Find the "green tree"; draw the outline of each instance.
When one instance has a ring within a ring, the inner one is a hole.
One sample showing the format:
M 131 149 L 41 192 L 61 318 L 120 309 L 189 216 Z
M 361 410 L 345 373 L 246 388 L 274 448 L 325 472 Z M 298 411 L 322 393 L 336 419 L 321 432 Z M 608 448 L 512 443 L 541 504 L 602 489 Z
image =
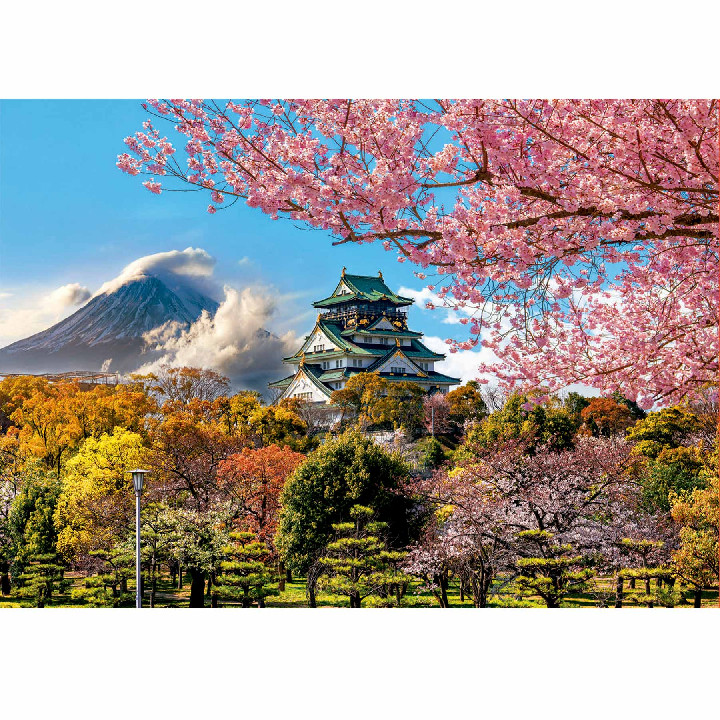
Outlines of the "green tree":
M 653 459 L 647 460 L 645 473 L 642 482 L 642 501 L 645 508 L 651 513 L 656 511 L 669 512 L 671 507 L 670 495 L 687 492 L 703 487 L 704 483 L 701 473 L 704 467 L 704 460 L 702 450 L 696 447 L 679 447 L 677 448 L 665 448 Z
M 12 545 L 12 575 L 19 575 L 32 557 L 55 553 L 58 536 L 54 521 L 54 517 L 61 489 L 61 485 L 53 471 L 48 471 L 37 461 L 28 463 L 25 468 L 25 475 L 22 487 L 12 505 L 8 518 L 8 524 Z
M 222 548 L 226 559 L 220 562 L 220 574 L 216 577 L 214 594 L 220 599 L 239 602 L 243 608 L 250 608 L 254 602 L 260 608 L 265 607 L 265 598 L 278 594 L 277 582 L 278 578 L 275 570 L 271 551 L 266 545 L 258 540 L 255 534 L 248 532 L 232 532 L 230 535 L 231 543 Z
M 428 469 L 434 469 L 440 467 L 447 458 L 446 454 L 441 443 L 435 437 L 428 437 L 420 440 L 416 445 L 420 451 L 420 463 L 423 468 Z
M 379 415 L 376 415 L 376 422 L 390 424 L 395 429 L 404 429 L 409 436 L 417 436 L 423 425 L 424 419 L 424 411 L 423 400 L 426 396 L 425 390 L 415 383 L 404 381 L 388 383 L 385 397 L 378 404 Z
M 135 551 L 133 538 L 133 546 L 129 548 L 128 543 L 122 543 L 109 551 L 99 550 L 88 553 L 97 563 L 96 572 L 86 577 L 78 588 L 74 588 L 71 592 L 72 597 L 92 607 L 118 607 L 122 604 L 134 602 L 134 594 L 128 591 L 128 579 L 135 576 Z
M 578 429 L 582 423 L 581 413 L 590 403 L 590 399 L 574 391 L 568 394 L 563 401 L 563 405 L 565 409 L 572 418 L 574 422 L 576 429 Z
M 515 393 L 508 397 L 502 409 L 492 413 L 481 423 L 470 430 L 466 437 L 466 448 L 475 444 L 485 448 L 500 445 L 510 440 L 522 439 L 529 443 L 529 451 L 533 452 L 535 446 L 540 444 L 547 445 L 556 451 L 572 448 L 575 431 L 575 422 L 573 417 L 560 401 L 553 397 L 541 404 L 533 403 L 531 395 Z M 459 457 L 464 456 L 462 448 Z
M 64 567 L 59 561 L 57 554 L 53 553 L 32 555 L 23 573 L 18 576 L 19 586 L 17 590 L 18 597 L 23 599 L 28 606 L 42 608 L 52 603 L 53 595 L 67 589 L 69 581 L 64 580 Z
M 347 518 L 352 507 L 358 504 L 372 508 L 379 522 L 388 523 L 388 541 L 391 548 L 403 547 L 408 542 L 410 501 L 398 492 L 400 483 L 408 474 L 409 468 L 399 455 L 389 453 L 358 432 L 350 431 L 330 440 L 309 455 L 288 480 L 281 495 L 281 509 L 277 544 L 289 565 L 303 574 L 307 571 L 333 536 L 333 523 L 341 522 Z M 310 582 L 309 590 L 312 604 L 314 588 Z
M 547 608 L 558 608 L 568 593 L 582 589 L 594 573 L 591 569 L 582 567 L 583 559 L 581 555 L 573 556 L 571 545 L 555 543 L 553 533 L 539 530 L 528 530 L 517 534 L 518 539 L 525 545 L 526 556 L 518 558 L 516 562 L 520 575 L 515 580 L 522 595 L 538 595 L 545 601 Z
M 634 592 L 628 594 L 627 598 L 639 604 L 644 604 L 651 608 L 658 600 L 658 580 L 668 579 L 671 575 L 669 569 L 657 564 L 658 554 L 664 546 L 664 542 L 645 539 L 623 538 L 621 542 L 621 550 L 632 558 L 634 567 L 622 569 L 619 573 L 619 577 L 623 579 L 630 579 Z M 635 587 L 637 579 L 644 582 L 644 587 L 641 591 Z M 656 592 L 653 592 L 652 579 L 656 579 Z
M 335 540 L 329 543 L 318 563 L 320 567 L 318 582 L 319 588 L 330 593 L 347 596 L 351 608 L 361 608 L 362 600 L 372 595 L 378 595 L 387 599 L 394 590 L 398 607 L 403 591 L 411 578 L 396 568 L 405 553 L 389 551 L 380 536 L 387 528 L 387 523 L 371 521 L 374 513 L 371 508 L 355 504 L 350 510 L 351 522 L 334 523 L 332 527 L 336 535 Z

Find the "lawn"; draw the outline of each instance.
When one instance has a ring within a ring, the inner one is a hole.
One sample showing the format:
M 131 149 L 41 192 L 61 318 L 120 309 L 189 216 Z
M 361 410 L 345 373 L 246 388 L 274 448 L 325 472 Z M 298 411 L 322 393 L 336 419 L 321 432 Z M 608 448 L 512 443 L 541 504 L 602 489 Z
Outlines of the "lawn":
M 615 580 L 611 577 L 601 577 L 593 580 L 591 584 L 584 592 L 572 594 L 563 602 L 563 607 L 597 607 L 604 598 L 606 606 L 613 607 Z M 156 596 L 156 607 L 189 607 L 190 583 L 186 582 L 181 590 L 173 586 L 169 575 L 160 575 Z M 307 598 L 304 578 L 294 578 L 279 595 L 268 598 L 265 605 L 269 608 L 307 608 Z M 489 607 L 545 607 L 539 597 L 518 599 L 514 594 L 513 584 L 505 582 L 501 579 L 494 585 L 489 601 Z M 401 602 L 401 607 L 408 608 L 440 607 L 431 592 L 422 588 L 420 583 L 412 583 Z M 72 586 L 65 593 L 55 596 L 50 607 L 89 607 L 71 596 L 72 589 L 82 587 L 83 579 L 82 573 L 68 572 L 65 577 L 72 581 Z M 467 595 L 461 602 L 458 581 L 451 581 L 448 590 L 448 599 L 452 608 L 472 608 L 472 600 Z M 317 607 L 349 607 L 348 598 L 319 592 L 317 596 Z M 703 594 L 702 607 L 718 607 L 718 590 L 705 590 Z M 134 582 L 130 581 L 128 588 L 128 596 L 121 607 L 134 607 Z M 0 600 L 0 608 L 19 607 L 19 601 L 11 596 Z M 380 598 L 369 597 L 363 601 L 363 607 L 372 607 L 381 604 Z M 686 592 L 686 602 L 678 604 L 678 608 L 692 608 L 692 597 Z M 230 603 L 221 602 L 220 607 L 239 607 Z M 638 606 L 628 601 L 623 607 L 631 608 Z M 145 596 L 144 605 L 149 607 L 149 597 Z M 210 598 L 206 596 L 206 606 L 210 606 Z

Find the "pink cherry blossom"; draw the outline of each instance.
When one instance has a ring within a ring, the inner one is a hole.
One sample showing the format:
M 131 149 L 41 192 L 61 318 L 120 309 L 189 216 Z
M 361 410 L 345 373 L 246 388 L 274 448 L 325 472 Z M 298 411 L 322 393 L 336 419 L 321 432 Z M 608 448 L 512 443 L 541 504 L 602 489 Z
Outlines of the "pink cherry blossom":
M 678 401 L 717 379 L 718 366 L 718 103 L 713 100 L 447 100 L 344 100 L 207 101 L 197 100 L 151 100 L 146 105 L 154 118 L 126 142 L 128 153 L 118 156 L 118 168 L 130 174 L 151 173 L 161 165 L 168 179 L 243 200 L 272 217 L 285 217 L 331 233 L 339 244 L 377 242 L 418 267 L 447 306 L 460 306 L 472 319 L 472 331 L 502 362 L 479 371 L 495 373 L 508 386 L 519 383 L 555 391 L 577 381 L 607 392 L 635 393 L 640 405 Z M 158 120 L 185 138 L 186 165 L 173 146 L 152 124 Z

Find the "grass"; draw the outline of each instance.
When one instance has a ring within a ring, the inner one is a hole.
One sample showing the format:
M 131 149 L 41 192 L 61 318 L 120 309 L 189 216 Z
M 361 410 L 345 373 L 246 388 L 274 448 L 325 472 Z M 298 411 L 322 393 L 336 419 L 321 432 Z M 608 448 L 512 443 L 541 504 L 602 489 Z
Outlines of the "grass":
M 615 580 L 611 577 L 601 577 L 594 579 L 585 591 L 569 595 L 563 603 L 563 607 L 598 607 L 600 598 L 605 597 L 607 606 L 613 607 Z M 156 595 L 156 607 L 170 608 L 189 607 L 190 582 L 186 582 L 181 590 L 173 586 L 169 575 L 160 575 Z M 285 590 L 276 596 L 269 597 L 266 601 L 267 608 L 308 608 L 304 578 L 296 578 L 285 586 Z M 490 594 L 489 607 L 544 607 L 544 603 L 537 597 L 519 599 L 515 596 L 513 583 L 506 583 L 501 589 L 502 579 L 494 584 L 495 592 Z M 401 602 L 401 608 L 439 608 L 439 604 L 430 591 L 422 588 L 420 583 L 412 583 Z M 83 574 L 69 571 L 65 576 L 72 581 L 72 586 L 65 592 L 54 597 L 50 607 L 88 607 L 88 605 L 71 596 L 72 589 L 82 586 Z M 452 580 L 447 591 L 451 608 L 472 608 L 472 600 L 467 595 L 460 601 L 459 584 Z M 348 598 L 319 592 L 317 598 L 317 607 L 349 607 Z M 702 599 L 702 607 L 718 607 L 718 590 L 705 590 Z M 120 607 L 134 607 L 135 583 L 129 582 L 127 598 Z M 12 596 L 0 599 L 0 608 L 20 607 L 20 601 Z M 381 599 L 372 597 L 363 600 L 362 607 L 373 607 L 381 603 Z M 690 593 L 685 593 L 687 601 L 676 607 L 680 608 L 692 608 L 692 598 Z M 624 608 L 638 607 L 631 602 L 625 602 Z M 220 607 L 234 607 L 231 603 L 220 602 Z M 144 604 L 149 605 L 149 596 L 145 595 Z M 206 596 L 206 606 L 210 606 L 210 598 Z

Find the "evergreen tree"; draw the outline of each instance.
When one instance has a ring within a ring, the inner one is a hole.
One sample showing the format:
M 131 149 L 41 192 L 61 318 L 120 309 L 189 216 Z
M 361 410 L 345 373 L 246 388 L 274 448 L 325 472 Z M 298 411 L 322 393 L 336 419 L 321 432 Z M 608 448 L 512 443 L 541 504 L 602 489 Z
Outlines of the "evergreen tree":
M 318 585 L 321 590 L 349 597 L 350 608 L 360 608 L 362 600 L 372 595 L 377 595 L 387 600 L 394 590 L 398 606 L 402 593 L 410 578 L 396 567 L 404 557 L 404 553 L 388 551 L 387 546 L 380 536 L 387 528 L 387 523 L 372 521 L 373 509 L 356 504 L 350 511 L 352 522 L 332 524 L 337 538 L 326 546 L 324 556 L 319 560 L 320 570 Z
M 288 480 L 281 495 L 281 508 L 279 528 L 276 543 L 292 568 L 302 573 L 306 573 L 333 536 L 333 524 L 346 520 L 352 507 L 357 504 L 372 508 L 378 520 L 388 524 L 388 543 L 391 548 L 403 547 L 408 541 L 410 500 L 398 492 L 399 485 L 408 473 L 408 465 L 396 454 L 391 454 L 358 432 L 349 431 L 327 442 L 309 455 Z
M 619 573 L 620 579 L 629 579 L 633 591 L 625 596 L 630 600 L 639 604 L 643 604 L 651 608 L 657 603 L 675 605 L 675 598 L 672 593 L 661 592 L 660 583 L 664 581 L 669 584 L 671 591 L 674 584 L 674 578 L 669 568 L 658 565 L 653 561 L 658 559 L 658 553 L 664 547 L 664 542 L 643 539 L 622 538 L 621 547 L 624 552 L 631 557 L 634 567 L 622 569 Z M 645 585 L 641 588 L 637 588 L 636 584 L 639 579 Z M 652 579 L 656 579 L 655 588 L 652 588 Z
M 24 600 L 28 606 L 41 608 L 52 603 L 53 594 L 67 590 L 70 583 L 64 579 L 64 566 L 59 564 L 57 555 L 53 553 L 37 555 L 31 556 L 25 570 L 18 578 L 20 586 L 17 591 L 17 595 Z
M 248 532 L 232 532 L 229 537 L 233 542 L 222 549 L 225 555 L 231 559 L 220 562 L 220 572 L 215 581 L 214 595 L 219 599 L 239 602 L 243 608 L 249 608 L 255 602 L 259 608 L 265 607 L 265 598 L 278 594 L 277 583 L 278 578 L 273 565 L 272 553 L 265 544 L 257 540 L 257 536 Z
M 553 540 L 553 533 L 537 530 L 529 530 L 518 533 L 517 537 L 525 547 L 526 556 L 518 558 L 516 564 L 521 574 L 517 578 L 518 587 L 522 595 L 539 595 L 545 602 L 548 608 L 560 608 L 563 599 L 570 591 L 582 589 L 586 583 L 594 574 L 590 568 L 581 568 L 583 559 L 582 555 L 572 556 L 572 546 L 568 544 L 559 544 Z
M 134 577 L 135 571 L 134 543 L 131 548 L 127 542 L 114 547 L 110 552 L 102 551 L 93 551 L 89 554 L 100 563 L 97 574 L 86 577 L 81 586 L 72 590 L 72 597 L 94 607 L 118 607 L 134 600 L 134 593 L 128 591 L 128 579 Z

